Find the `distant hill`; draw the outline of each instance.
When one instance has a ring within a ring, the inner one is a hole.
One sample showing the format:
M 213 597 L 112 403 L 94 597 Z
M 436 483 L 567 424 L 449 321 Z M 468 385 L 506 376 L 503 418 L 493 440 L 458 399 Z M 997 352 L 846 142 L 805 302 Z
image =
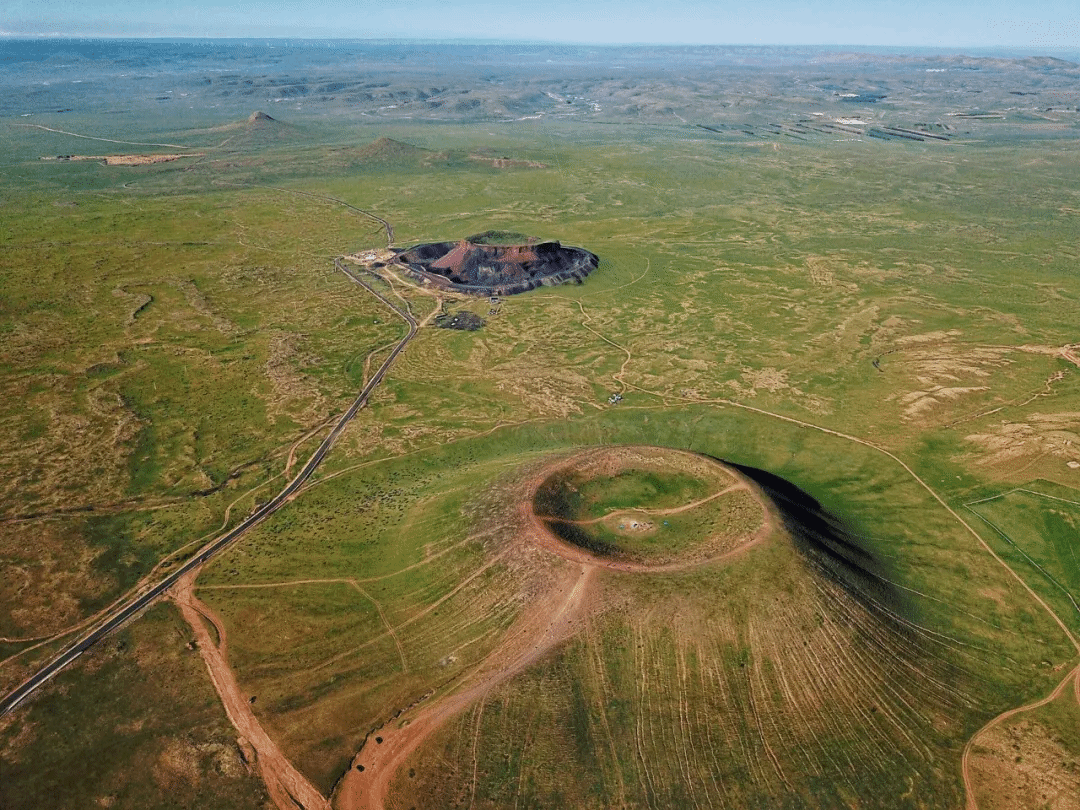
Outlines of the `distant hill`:
M 387 137 L 383 135 L 370 144 L 350 151 L 350 156 L 358 162 L 382 165 L 391 165 L 420 164 L 440 154 L 431 150 L 406 143 Z
M 298 145 L 306 140 L 304 127 L 279 120 L 260 110 L 254 110 L 247 117 L 209 128 L 188 130 L 182 133 L 182 137 L 205 136 L 207 140 L 199 144 L 199 148 L 219 148 L 227 152 L 257 152 L 282 146 Z
M 347 148 L 335 151 L 333 162 L 345 167 L 376 169 L 417 170 L 435 166 L 455 165 L 463 161 L 453 157 L 449 151 L 437 151 L 417 146 L 385 136 L 381 136 L 371 143 L 363 146 Z
M 245 119 L 219 129 L 224 133 L 233 133 L 222 145 L 226 151 L 240 150 L 244 152 L 259 151 L 284 146 L 291 146 L 304 141 L 303 128 L 275 118 L 260 110 L 255 110 Z
M 235 120 L 228 123 L 208 128 L 188 131 L 192 134 L 225 133 L 256 129 L 264 129 L 284 128 L 289 126 L 260 110 L 255 110 L 245 119 Z
M 363 167 L 404 169 L 443 166 L 466 168 L 484 165 L 501 170 L 544 168 L 544 164 L 534 161 L 489 155 L 482 149 L 469 152 L 460 150 L 448 151 L 437 151 L 417 146 L 388 137 L 382 136 L 366 146 L 341 150 L 337 153 L 339 161 L 347 165 Z

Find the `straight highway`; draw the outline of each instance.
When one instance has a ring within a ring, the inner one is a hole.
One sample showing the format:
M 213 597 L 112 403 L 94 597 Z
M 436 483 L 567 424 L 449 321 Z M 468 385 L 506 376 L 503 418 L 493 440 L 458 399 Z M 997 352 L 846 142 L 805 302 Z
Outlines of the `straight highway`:
M 307 482 L 356 413 L 365 406 L 371 393 L 381 382 L 393 362 L 418 332 L 418 323 L 409 311 L 396 305 L 374 288 L 357 273 L 335 258 L 334 266 L 389 307 L 408 323 L 408 332 L 396 346 L 295 477 L 270 500 L 263 504 L 236 527 L 206 544 L 180 567 L 156 584 L 106 615 L 87 632 L 63 650 L 43 667 L 0 701 L 0 717 L 10 712 L 37 689 L 69 665 L 99 641 L 146 608 L 162 595 L 185 574 L 207 562 L 283 506 Z

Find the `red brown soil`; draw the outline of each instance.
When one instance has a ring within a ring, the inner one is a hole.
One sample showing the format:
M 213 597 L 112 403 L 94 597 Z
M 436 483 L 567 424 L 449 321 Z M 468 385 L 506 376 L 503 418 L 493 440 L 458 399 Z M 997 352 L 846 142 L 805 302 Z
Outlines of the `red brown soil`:
M 542 658 L 577 632 L 582 614 L 589 604 L 591 579 L 598 568 L 628 573 L 672 571 L 721 561 L 742 552 L 770 536 L 776 524 L 762 496 L 746 479 L 724 466 L 723 470 L 739 480 L 725 491 L 747 488 L 762 507 L 763 524 L 736 549 L 711 558 L 688 559 L 664 565 L 643 565 L 601 557 L 569 544 L 552 534 L 533 510 L 534 493 L 548 477 L 582 457 L 595 461 L 597 451 L 588 451 L 545 466 L 524 482 L 518 507 L 525 531 L 523 541 L 546 550 L 568 562 L 546 593 L 534 602 L 509 632 L 506 640 L 447 693 L 411 707 L 396 720 L 372 733 L 338 784 L 333 797 L 335 810 L 383 810 L 393 777 L 409 755 L 448 720 Z M 636 448 L 608 448 L 601 452 L 616 454 Z M 700 502 L 719 496 L 718 492 Z M 683 451 L 665 451 L 679 455 Z M 702 458 L 686 452 L 696 460 Z
M 137 166 L 169 162 L 192 157 L 203 157 L 206 153 L 186 153 L 182 154 L 139 154 L 117 155 L 69 155 L 43 159 L 48 160 L 71 161 L 101 161 L 110 166 Z
M 196 643 L 230 721 L 241 736 L 239 743 L 243 750 L 254 749 L 256 763 L 273 801 L 279 810 L 329 810 L 330 804 L 292 764 L 265 731 L 252 711 L 249 697 L 242 692 L 227 662 L 227 642 L 224 624 L 211 609 L 194 596 L 193 589 L 199 569 L 195 569 L 177 583 L 170 592 L 171 597 L 194 632 Z M 220 641 L 215 644 L 205 624 L 204 619 L 214 627 Z
M 473 294 L 509 295 L 543 286 L 574 281 L 579 283 L 598 266 L 599 258 L 587 250 L 562 245 L 556 241 L 545 242 L 518 235 L 523 241 L 516 244 L 493 244 L 486 241 L 487 233 L 456 241 L 421 244 L 399 252 L 391 262 L 391 266 L 400 267 L 421 282 Z
M 583 565 L 575 570 L 568 568 L 563 573 L 559 587 L 551 590 L 543 599 L 533 604 L 510 632 L 506 641 L 463 679 L 459 690 L 425 703 L 409 715 L 402 725 L 386 725 L 370 736 L 337 786 L 333 800 L 337 810 L 381 810 L 392 779 L 407 757 L 444 723 L 515 675 L 523 671 L 576 632 L 579 617 L 586 600 L 594 567 Z

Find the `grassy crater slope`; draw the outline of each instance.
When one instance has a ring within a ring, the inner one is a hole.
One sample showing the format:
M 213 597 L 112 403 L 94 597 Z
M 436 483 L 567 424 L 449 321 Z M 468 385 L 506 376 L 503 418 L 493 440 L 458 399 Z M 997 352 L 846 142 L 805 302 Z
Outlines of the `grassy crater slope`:
M 909 475 L 882 455 L 846 440 L 728 410 L 690 406 L 661 421 L 653 409 L 614 411 L 579 421 L 510 427 L 418 455 L 367 466 L 326 481 L 207 571 L 200 595 L 227 619 L 230 655 L 246 692 L 258 696 L 255 711 L 302 769 L 328 791 L 372 729 L 406 720 L 489 667 L 535 607 L 552 601 L 569 563 L 522 541 L 521 499 L 549 453 L 644 439 L 654 445 L 684 446 L 692 433 L 701 449 L 776 470 L 834 507 L 882 565 L 895 599 L 873 590 L 857 591 L 780 533 L 730 561 L 671 573 L 603 573 L 573 638 L 546 662 L 523 672 L 451 721 L 417 751 L 392 784 L 393 806 L 449 806 L 475 798 L 476 806 L 596 806 L 694 803 L 772 806 L 800 802 L 952 807 L 960 804 L 959 755 L 967 737 L 1000 710 L 1053 684 L 1071 650 L 1050 622 Z M 567 743 L 587 768 L 565 768 Z M 845 462 L 823 469 L 822 454 Z

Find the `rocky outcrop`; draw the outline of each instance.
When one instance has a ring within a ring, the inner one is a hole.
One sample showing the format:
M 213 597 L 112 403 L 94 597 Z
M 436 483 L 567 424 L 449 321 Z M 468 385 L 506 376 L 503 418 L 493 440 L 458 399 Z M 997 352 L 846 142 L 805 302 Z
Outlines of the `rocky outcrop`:
M 542 241 L 518 235 L 488 232 L 455 242 L 425 243 L 400 252 L 391 261 L 421 282 L 477 295 L 511 295 L 540 287 L 572 282 L 580 283 L 598 266 L 599 258 L 594 254 L 581 248 L 566 246 L 557 241 Z M 498 237 L 519 237 L 520 241 L 505 243 Z

